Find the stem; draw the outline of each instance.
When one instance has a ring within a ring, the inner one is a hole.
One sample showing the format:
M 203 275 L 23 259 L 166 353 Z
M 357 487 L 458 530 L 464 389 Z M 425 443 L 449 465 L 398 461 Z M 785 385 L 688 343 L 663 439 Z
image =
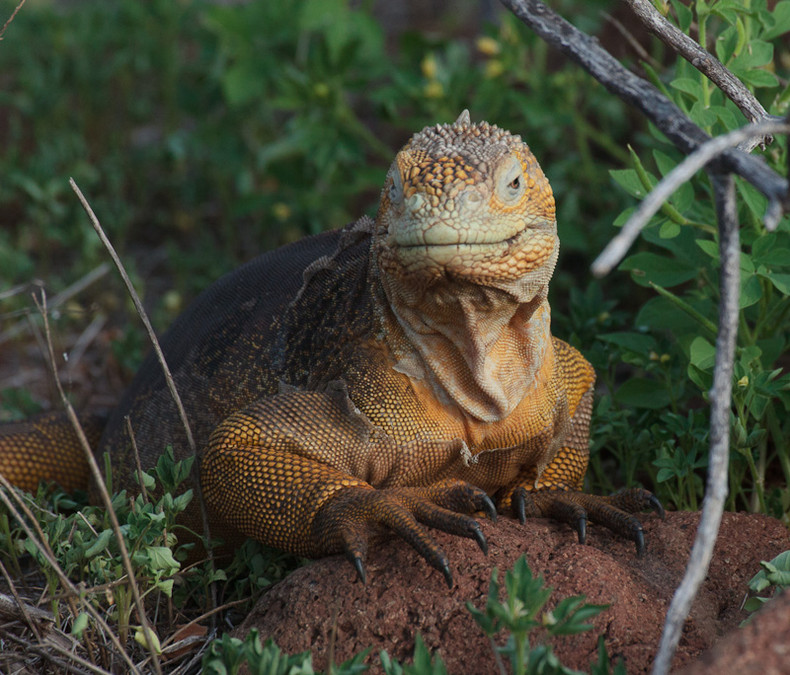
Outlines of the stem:
M 527 667 L 529 659 L 527 652 L 529 644 L 526 638 L 524 631 L 515 631 L 513 635 L 515 646 L 515 652 L 513 674 L 516 675 L 524 675 L 527 671 L 526 665 Z
M 786 438 L 783 433 L 777 417 L 773 401 L 767 405 L 765 416 L 769 432 L 775 446 L 775 451 L 784 475 L 785 489 L 787 490 L 790 485 L 790 457 L 788 457 L 788 446 Z
M 711 102 L 711 93 L 710 82 L 707 76 L 703 73 L 699 73 L 702 91 L 703 93 L 703 105 L 705 109 L 709 109 Z M 698 40 L 702 48 L 707 50 L 707 35 L 706 24 L 707 16 L 703 17 L 698 17 Z
M 745 457 L 751 473 L 755 491 L 750 499 L 749 509 L 753 512 L 759 511 L 766 514 L 764 498 L 764 482 L 758 471 L 751 449 L 745 448 L 742 453 Z M 755 494 L 759 506 L 754 504 Z

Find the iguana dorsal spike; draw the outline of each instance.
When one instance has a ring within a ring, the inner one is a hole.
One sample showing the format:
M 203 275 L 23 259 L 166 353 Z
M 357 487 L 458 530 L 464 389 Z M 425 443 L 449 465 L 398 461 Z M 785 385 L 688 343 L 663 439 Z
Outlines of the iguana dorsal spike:
M 471 125 L 470 113 L 468 109 L 464 109 L 459 116 L 453 125 Z

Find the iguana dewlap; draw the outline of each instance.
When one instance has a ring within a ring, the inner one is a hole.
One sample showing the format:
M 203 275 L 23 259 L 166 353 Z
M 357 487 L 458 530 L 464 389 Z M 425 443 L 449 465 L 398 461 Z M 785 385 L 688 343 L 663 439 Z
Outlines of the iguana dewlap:
M 449 579 L 447 560 L 428 534 L 426 526 L 473 538 L 485 549 L 485 541 L 471 513 L 548 516 L 574 525 L 582 542 L 588 517 L 635 541 L 640 554 L 644 547 L 641 523 L 631 513 L 660 505 L 650 493 L 639 488 L 606 498 L 580 492 L 587 464 L 594 372 L 578 351 L 551 335 L 547 289 L 558 255 L 554 198 L 541 168 L 521 138 L 484 122 L 472 124 L 466 111 L 454 124 L 424 128 L 400 151 L 388 173 L 375 221 L 365 218 L 346 228 L 309 238 L 261 256 L 212 285 L 179 319 L 161 342 L 201 452 L 201 486 L 213 523 L 232 527 L 275 547 L 310 557 L 345 552 L 364 578 L 363 562 L 370 535 L 385 527 L 404 538 Z M 180 457 L 187 453 L 184 433 L 155 358 L 149 356 L 109 421 L 97 450 L 111 454 L 114 486 L 135 489 L 134 461 L 124 419 L 130 416 L 143 465 L 152 465 L 168 443 Z M 8 438 L 0 441 L 0 472 L 12 473 Z M 44 455 L 74 450 L 62 443 Z

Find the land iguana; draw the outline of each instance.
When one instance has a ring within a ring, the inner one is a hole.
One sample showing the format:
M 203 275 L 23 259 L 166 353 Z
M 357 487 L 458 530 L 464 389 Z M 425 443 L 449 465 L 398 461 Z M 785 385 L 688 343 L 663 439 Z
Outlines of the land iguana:
M 364 560 L 370 537 L 386 529 L 403 538 L 452 583 L 447 560 L 425 527 L 475 539 L 485 552 L 487 545 L 474 514 L 549 517 L 574 526 L 583 544 L 588 518 L 634 541 L 639 555 L 645 550 L 642 525 L 633 513 L 651 508 L 663 516 L 661 504 L 650 492 L 636 487 L 605 498 L 580 491 L 587 466 L 594 369 L 577 350 L 551 335 L 547 289 L 559 251 L 553 193 L 533 154 L 520 137 L 486 122 L 472 123 L 466 110 L 453 124 L 430 126 L 417 133 L 397 155 L 387 175 L 375 221 L 364 217 L 346 228 L 310 237 L 263 255 L 216 282 L 183 313 L 161 342 L 201 452 L 201 487 L 211 520 L 280 549 L 313 558 L 343 551 L 364 581 Z M 150 355 L 110 417 L 96 451 L 110 454 L 114 488 L 136 489 L 135 465 L 124 419 L 129 416 L 144 467 L 153 465 L 165 446 L 171 443 L 178 459 L 190 451 L 158 362 Z M 32 429 L 29 422 L 6 430 L 0 439 L 0 470 L 12 481 L 32 489 L 40 478 L 59 478 L 71 488 L 88 477 L 82 454 L 68 429 L 47 416 Z

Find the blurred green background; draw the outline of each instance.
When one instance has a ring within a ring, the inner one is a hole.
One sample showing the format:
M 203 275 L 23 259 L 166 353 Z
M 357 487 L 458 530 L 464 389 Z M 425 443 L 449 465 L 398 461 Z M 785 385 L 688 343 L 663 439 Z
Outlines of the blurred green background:
M 592 489 L 605 490 L 640 481 L 676 507 L 698 507 L 707 457 L 707 397 L 714 339 L 705 322 L 716 321 L 717 265 L 715 222 L 707 180 L 703 175 L 674 195 L 622 269 L 601 282 L 591 279 L 589 266 L 641 195 L 681 157 L 659 134 L 583 72 L 553 52 L 495 2 L 401 3 L 330 0 L 271 2 L 28 0 L 0 42 L 0 415 L 13 419 L 49 405 L 43 368 L 24 378 L 37 347 L 27 316 L 33 312 L 29 285 L 41 279 L 51 298 L 108 260 L 67 181 L 73 176 L 91 203 L 161 330 L 210 281 L 262 251 L 375 212 L 380 187 L 394 152 L 425 124 L 452 121 L 462 109 L 522 135 L 541 163 L 557 196 L 562 255 L 551 293 L 555 333 L 581 348 L 599 372 L 600 387 L 593 433 Z M 745 247 L 743 315 L 733 425 L 735 432 L 730 507 L 761 509 L 781 517 L 790 510 L 787 351 L 790 236 L 786 220 L 775 235 L 761 229 L 762 197 L 739 182 Z M 788 61 L 781 38 L 790 24 L 790 3 L 701 1 L 660 5 L 680 28 L 700 35 L 775 114 L 786 111 Z M 701 76 L 641 30 L 623 2 L 558 0 L 551 6 L 581 28 L 596 35 L 616 56 L 664 89 L 698 123 L 714 135 L 743 124 L 740 112 Z M 106 360 L 73 373 L 72 391 L 78 403 L 93 402 L 85 390 L 106 389 L 106 401 L 116 395 L 145 352 L 145 341 L 122 288 L 112 272 L 62 305 L 54 318 L 57 337 L 70 350 L 97 316 L 105 317 L 88 349 L 107 346 Z M 763 153 L 773 166 L 784 166 L 785 142 L 779 139 Z M 0 21 L 11 15 L 17 1 L 1 0 Z

